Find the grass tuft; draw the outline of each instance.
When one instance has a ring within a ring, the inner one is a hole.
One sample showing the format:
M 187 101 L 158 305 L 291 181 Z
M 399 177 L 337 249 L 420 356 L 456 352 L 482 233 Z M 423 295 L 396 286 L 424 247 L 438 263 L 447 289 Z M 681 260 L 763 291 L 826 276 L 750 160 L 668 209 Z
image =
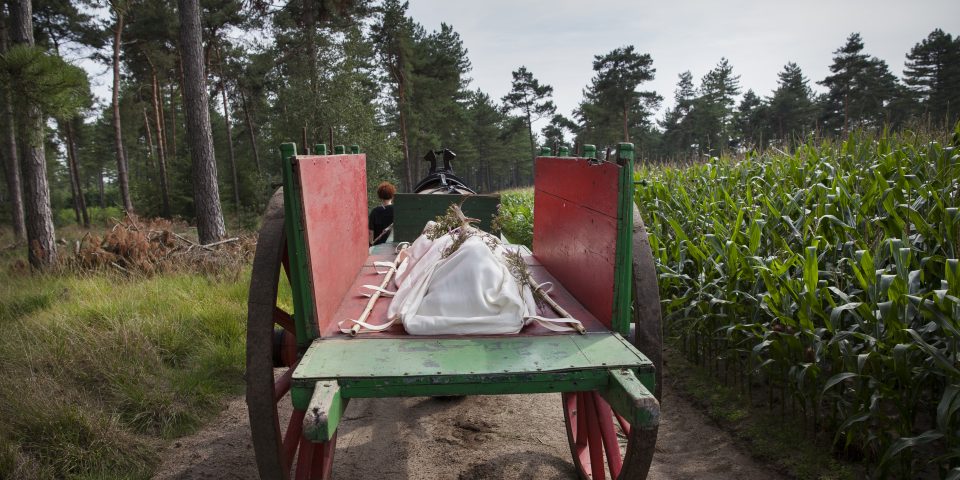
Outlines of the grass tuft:
M 5 332 L 0 338 L 0 478 L 149 478 L 160 459 L 156 452 L 165 440 L 193 432 L 220 407 L 225 396 L 240 393 L 243 384 L 246 289 L 249 269 L 233 277 L 210 277 L 188 272 L 149 277 L 124 275 L 106 270 L 83 274 L 18 275 L 0 272 L 0 323 Z

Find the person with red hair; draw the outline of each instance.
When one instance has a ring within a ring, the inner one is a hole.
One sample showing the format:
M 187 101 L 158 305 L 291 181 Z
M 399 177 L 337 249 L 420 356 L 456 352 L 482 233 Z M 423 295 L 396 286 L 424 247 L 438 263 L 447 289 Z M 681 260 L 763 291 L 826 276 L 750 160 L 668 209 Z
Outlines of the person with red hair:
M 389 182 L 385 181 L 379 184 L 377 190 L 378 197 L 381 201 L 381 205 L 377 206 L 370 212 L 368 220 L 369 238 L 369 244 L 372 246 L 386 242 L 392 229 L 394 214 L 392 205 L 394 196 L 396 192 L 396 187 Z

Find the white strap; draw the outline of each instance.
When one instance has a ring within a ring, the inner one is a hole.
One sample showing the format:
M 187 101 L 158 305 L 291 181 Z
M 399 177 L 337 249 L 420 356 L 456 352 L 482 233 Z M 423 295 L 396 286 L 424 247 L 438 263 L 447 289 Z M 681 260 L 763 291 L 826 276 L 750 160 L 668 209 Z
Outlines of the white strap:
M 554 286 L 553 282 L 547 281 L 537 285 L 538 289 L 542 290 L 545 294 L 551 292 Z
M 375 292 L 380 292 L 381 296 L 389 297 L 393 297 L 396 293 L 395 291 L 391 291 L 380 287 L 376 285 L 364 284 L 359 288 L 371 290 Z M 368 297 L 372 297 L 374 293 L 364 292 L 360 292 L 360 296 L 361 295 Z
M 525 322 L 531 320 L 535 321 L 540 325 L 549 330 L 559 332 L 577 331 L 578 329 L 574 327 L 558 325 L 559 324 L 579 325 L 582 329 L 582 323 L 578 320 L 571 318 L 549 318 L 537 315 L 532 316 L 527 316 L 523 317 Z
M 352 325 L 359 325 L 362 329 L 357 333 L 372 332 L 377 332 L 385 330 L 391 327 L 399 318 L 394 318 L 384 324 L 379 325 L 375 325 L 353 319 L 349 319 L 345 321 L 338 322 L 338 326 L 341 332 L 345 334 L 352 334 L 351 328 L 344 328 L 342 324 L 348 322 Z
M 396 265 L 392 262 L 382 261 L 375 261 L 374 266 L 377 274 L 383 275 L 391 271 L 396 269 Z M 381 271 L 375 267 L 388 267 L 388 269 Z

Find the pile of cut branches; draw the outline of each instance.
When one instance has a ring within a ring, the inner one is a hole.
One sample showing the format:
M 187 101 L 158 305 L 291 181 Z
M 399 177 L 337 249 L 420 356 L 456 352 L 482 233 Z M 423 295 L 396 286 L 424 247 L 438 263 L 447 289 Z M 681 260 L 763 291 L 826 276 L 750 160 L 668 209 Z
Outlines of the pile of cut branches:
M 71 245 L 72 255 L 63 255 L 64 267 L 78 271 L 92 271 L 112 269 L 129 274 L 149 275 L 185 271 L 197 273 L 219 275 L 238 271 L 252 259 L 256 241 L 255 236 L 250 235 L 230 238 L 205 245 L 188 237 L 186 225 L 163 219 L 140 219 L 134 216 L 128 216 L 121 220 L 114 220 L 114 225 L 101 236 L 93 233 L 88 233 Z

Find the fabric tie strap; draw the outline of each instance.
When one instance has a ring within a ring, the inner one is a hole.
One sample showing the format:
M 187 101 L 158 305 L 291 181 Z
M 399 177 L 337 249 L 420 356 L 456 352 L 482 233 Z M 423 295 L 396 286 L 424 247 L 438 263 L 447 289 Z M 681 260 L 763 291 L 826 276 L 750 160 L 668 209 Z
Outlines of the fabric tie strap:
M 375 325 L 362 321 L 351 319 L 344 321 L 338 322 L 338 326 L 341 332 L 345 334 L 353 334 L 352 328 L 345 328 L 343 323 L 349 323 L 351 327 L 357 325 L 361 327 L 361 330 L 356 333 L 373 332 L 379 332 L 389 328 L 397 321 L 397 317 L 381 325 Z
M 366 289 L 370 290 L 374 292 L 380 292 L 381 296 L 389 297 L 393 297 L 396 293 L 395 291 L 391 291 L 381 287 L 374 285 L 369 284 L 365 284 L 360 287 L 362 289 Z M 372 297 L 373 293 L 364 292 L 360 292 L 360 295 L 367 297 Z
M 537 315 L 532 316 L 525 316 L 523 321 L 534 321 L 545 328 L 552 331 L 561 332 L 578 331 L 583 328 L 581 321 L 571 318 L 549 318 Z M 581 328 L 560 325 L 560 324 L 575 325 L 579 326 Z

